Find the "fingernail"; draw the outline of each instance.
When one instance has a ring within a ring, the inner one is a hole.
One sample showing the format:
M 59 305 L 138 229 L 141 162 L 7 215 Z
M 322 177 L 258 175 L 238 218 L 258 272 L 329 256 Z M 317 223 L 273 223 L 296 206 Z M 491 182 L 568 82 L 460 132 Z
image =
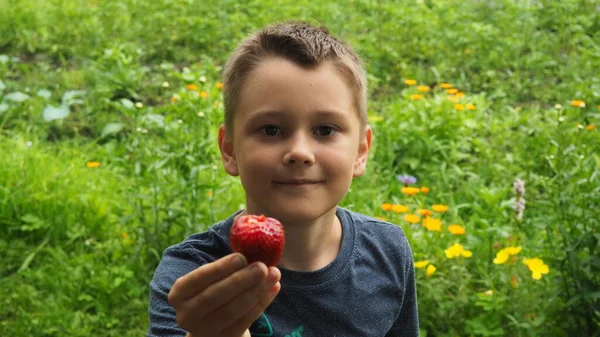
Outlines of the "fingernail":
M 232 260 L 232 265 L 236 268 L 238 269 L 243 267 L 246 265 L 246 261 L 245 260 L 241 255 L 237 254 L 235 254 Z
M 253 264 L 251 267 L 251 271 L 253 275 L 258 276 L 262 276 L 263 273 L 261 269 L 258 264 Z

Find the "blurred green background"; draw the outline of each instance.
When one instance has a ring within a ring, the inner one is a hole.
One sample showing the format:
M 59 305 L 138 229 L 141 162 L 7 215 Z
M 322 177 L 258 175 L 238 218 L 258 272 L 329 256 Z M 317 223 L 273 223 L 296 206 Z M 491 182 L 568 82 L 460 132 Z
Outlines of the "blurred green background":
M 0 330 L 2 336 L 141 336 L 147 329 L 148 284 L 165 248 L 215 223 L 245 205 L 240 180 L 225 175 L 216 144 L 216 131 L 222 120 L 220 73 L 229 54 L 241 39 L 267 24 L 290 18 L 327 26 L 333 34 L 350 42 L 366 62 L 370 85 L 369 120 L 376 136 L 367 175 L 355 180 L 342 206 L 396 223 L 406 231 L 418 263 L 417 280 L 422 336 L 600 336 L 600 133 L 600 2 L 595 0 L 532 1 L 518 0 L 327 1 L 61 0 L 0 0 L 0 291 Z M 396 175 L 411 174 L 419 180 L 410 186 L 430 188 L 410 196 Z M 518 177 L 525 182 L 525 195 L 512 187 Z M 513 208 L 527 200 L 521 218 Z M 463 235 L 449 228 L 455 224 L 466 230 Z M 436 205 L 449 206 L 443 213 Z M 536 257 L 544 264 L 531 264 Z

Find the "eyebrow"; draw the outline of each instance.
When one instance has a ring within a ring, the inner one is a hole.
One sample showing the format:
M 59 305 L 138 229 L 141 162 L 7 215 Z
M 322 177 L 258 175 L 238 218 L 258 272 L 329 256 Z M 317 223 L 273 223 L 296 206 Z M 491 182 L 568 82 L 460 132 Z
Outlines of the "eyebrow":
M 277 110 L 268 110 L 264 111 L 252 112 L 248 118 L 248 121 L 252 121 L 258 119 L 272 117 L 276 117 L 285 116 L 285 112 Z M 331 110 L 320 110 L 315 113 L 320 117 L 325 117 L 340 118 L 344 119 L 348 118 L 348 114 L 339 111 Z

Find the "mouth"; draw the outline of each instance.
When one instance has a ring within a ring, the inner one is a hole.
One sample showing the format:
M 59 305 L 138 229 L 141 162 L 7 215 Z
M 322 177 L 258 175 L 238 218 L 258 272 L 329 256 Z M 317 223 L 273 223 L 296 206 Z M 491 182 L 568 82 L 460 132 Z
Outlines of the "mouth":
M 319 180 L 305 179 L 292 179 L 288 180 L 274 181 L 274 184 L 278 185 L 291 186 L 316 185 L 314 184 L 318 184 L 324 182 Z

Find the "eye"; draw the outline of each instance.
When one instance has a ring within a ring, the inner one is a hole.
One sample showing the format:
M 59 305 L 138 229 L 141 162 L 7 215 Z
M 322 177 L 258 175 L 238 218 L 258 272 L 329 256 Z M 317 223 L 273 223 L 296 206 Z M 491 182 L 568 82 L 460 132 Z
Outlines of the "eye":
M 270 136 L 277 136 L 281 132 L 279 128 L 277 126 L 273 125 L 265 125 L 265 126 L 261 128 L 261 130 L 265 135 Z
M 335 133 L 335 131 L 333 127 L 329 126 L 321 126 L 316 129 L 316 132 L 318 136 L 330 136 Z

